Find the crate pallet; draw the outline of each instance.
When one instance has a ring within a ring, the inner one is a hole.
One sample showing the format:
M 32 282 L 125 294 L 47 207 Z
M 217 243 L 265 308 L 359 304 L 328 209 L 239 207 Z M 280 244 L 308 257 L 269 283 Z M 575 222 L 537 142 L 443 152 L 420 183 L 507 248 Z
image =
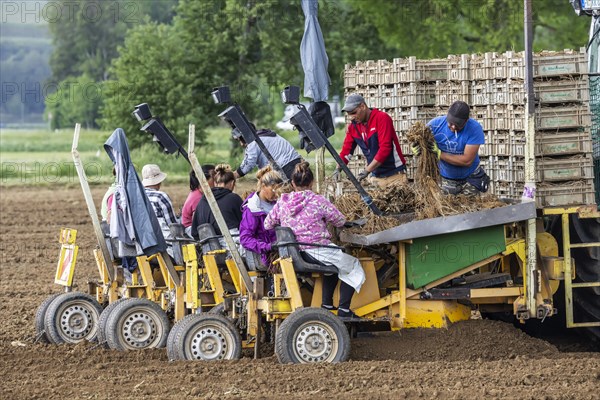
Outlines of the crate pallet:
M 536 178 L 538 182 L 559 181 L 567 181 L 583 179 L 594 179 L 593 162 L 592 158 L 589 153 L 588 155 L 580 155 L 557 158 L 545 157 L 538 158 L 536 161 L 536 170 L 537 174 Z
M 556 107 L 540 107 L 536 109 L 537 128 L 541 130 L 546 129 L 558 129 L 588 127 L 591 125 L 591 115 L 587 106 L 587 104 L 575 104 L 570 106 Z
M 418 83 L 413 82 L 409 83 L 401 83 L 396 85 L 399 98 L 399 106 L 402 107 L 429 106 L 434 106 L 436 102 L 435 84 L 425 83 Z
M 512 156 L 492 156 L 488 158 L 491 167 L 488 176 L 491 172 L 490 178 L 499 182 L 524 182 L 524 177 L 525 163 L 523 158 Z
M 494 131 L 497 133 L 490 138 L 490 146 L 492 149 L 492 154 L 499 156 L 513 156 L 524 157 L 525 153 L 525 139 L 524 135 L 518 135 L 513 131 Z
M 468 81 L 471 79 L 470 58 L 469 54 L 463 54 L 458 56 L 454 55 L 449 55 L 447 62 L 447 79 L 450 81 Z
M 589 87 L 587 77 L 583 77 L 578 79 L 572 78 L 552 80 L 534 81 L 534 90 L 536 99 L 541 103 L 547 104 L 558 103 L 574 103 L 589 102 Z
M 383 85 L 392 85 L 396 83 L 393 70 L 393 64 L 386 60 L 377 60 L 377 80 L 378 84 Z
M 435 86 L 435 97 L 437 106 L 450 106 L 454 102 L 459 100 L 469 102 L 470 100 L 470 84 L 466 81 L 460 82 L 438 81 Z
M 537 185 L 536 192 L 536 203 L 537 207 L 578 205 L 593 204 L 595 200 L 594 185 L 593 179 L 585 179 L 587 180 L 573 181 L 565 183 L 541 183 Z
M 492 181 L 490 184 L 489 194 L 490 192 L 500 198 L 516 200 L 521 198 L 523 190 L 523 183 L 504 182 Z
M 414 69 L 409 70 L 409 78 L 411 82 L 416 81 L 429 81 L 448 80 L 448 59 L 416 60 L 415 58 L 414 63 Z M 408 58 L 413 60 L 413 57 Z
M 566 50 L 562 52 L 544 52 L 533 55 L 533 69 L 534 77 L 545 77 L 565 75 L 579 75 L 587 73 L 587 60 L 585 48 L 581 48 L 578 52 L 570 50 Z
M 356 77 L 356 66 L 351 64 L 345 64 L 344 75 L 344 89 L 352 89 L 356 88 L 357 84 Z
M 590 130 L 588 128 L 583 130 L 570 131 L 566 132 L 540 131 L 536 131 L 536 136 L 535 151 L 537 156 L 551 156 L 572 155 L 582 153 L 592 153 L 592 143 Z
M 505 67 L 504 58 L 499 58 L 497 53 L 493 52 L 489 52 L 484 54 L 475 54 L 471 55 L 470 66 L 470 74 L 472 80 L 484 80 L 495 79 L 498 74 L 496 68 L 504 69 Z

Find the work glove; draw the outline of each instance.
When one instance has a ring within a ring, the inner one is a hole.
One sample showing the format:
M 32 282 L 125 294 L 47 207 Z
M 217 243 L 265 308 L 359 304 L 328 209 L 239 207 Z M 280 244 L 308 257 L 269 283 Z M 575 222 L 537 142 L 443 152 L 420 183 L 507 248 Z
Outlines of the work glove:
M 420 156 L 421 152 L 421 149 L 419 145 L 415 143 L 412 143 L 410 148 L 414 156 Z
M 439 160 L 441 157 L 441 151 L 435 141 L 428 143 L 428 150 L 436 155 L 436 156 Z
M 368 177 L 370 173 L 365 169 L 360 171 L 357 177 L 358 180 L 361 181 Z

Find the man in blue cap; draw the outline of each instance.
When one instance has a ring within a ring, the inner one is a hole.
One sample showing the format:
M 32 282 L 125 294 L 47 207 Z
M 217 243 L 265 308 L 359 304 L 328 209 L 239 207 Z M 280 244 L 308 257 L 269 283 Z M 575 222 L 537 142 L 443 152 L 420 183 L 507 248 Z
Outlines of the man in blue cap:
M 483 129 L 480 123 L 470 118 L 470 109 L 468 104 L 462 101 L 455 101 L 450 107 L 446 116 L 436 117 L 427 124 L 431 129 L 436 142 L 431 144 L 430 150 L 436 154 L 439 160 L 438 164 L 442 180 L 441 185 L 443 193 L 455 195 L 459 194 L 474 195 L 487 191 L 490 179 L 480 164 L 478 153 L 479 148 L 485 141 Z

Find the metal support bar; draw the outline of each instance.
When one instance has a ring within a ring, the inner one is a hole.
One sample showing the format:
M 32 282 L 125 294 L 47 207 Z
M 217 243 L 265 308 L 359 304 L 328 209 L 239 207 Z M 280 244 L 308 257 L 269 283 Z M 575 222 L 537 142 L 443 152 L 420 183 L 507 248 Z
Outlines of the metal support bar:
M 580 283 L 572 283 L 572 288 L 576 288 L 595 287 L 600 287 L 600 282 L 582 282 Z
M 101 228 L 96 209 L 89 185 L 81 159 L 77 149 L 81 126 L 78 122 L 75 127 L 72 149 L 72 155 L 75 167 L 76 168 L 90 217 L 91 217 L 94 230 L 107 270 L 110 282 L 114 280 L 115 274 L 110 253 L 108 248 Z
M 568 328 L 574 327 L 573 312 L 573 298 L 572 294 L 573 284 L 571 257 L 570 233 L 569 228 L 569 214 L 562 214 L 561 218 L 562 226 L 563 251 L 564 263 L 564 272 L 565 294 L 566 322 Z
M 189 161 L 200 183 L 200 185 L 206 198 L 220 230 L 225 240 L 231 255 L 236 264 L 241 276 L 248 291 L 251 292 L 253 285 L 245 265 L 239 253 L 216 201 L 211 189 L 194 152 L 195 132 L 195 125 L 189 124 L 188 149 Z
M 600 242 L 592 242 L 588 243 L 575 243 L 570 245 L 571 248 L 579 248 L 596 247 L 600 247 Z

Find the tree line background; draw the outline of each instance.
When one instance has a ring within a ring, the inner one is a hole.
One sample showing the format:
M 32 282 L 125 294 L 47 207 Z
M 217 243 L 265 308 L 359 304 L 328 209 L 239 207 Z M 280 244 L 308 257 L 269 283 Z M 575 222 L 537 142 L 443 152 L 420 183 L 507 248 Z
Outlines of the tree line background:
M 2 73 L 2 94 L 0 113 L 3 121 L 41 121 L 42 114 L 53 128 L 71 127 L 78 121 L 87 127 L 105 129 L 124 128 L 133 147 L 142 142 L 138 123 L 131 116 L 134 105 L 145 102 L 185 144 L 188 122 L 196 123 L 198 142 L 203 140 L 204 128 L 219 123 L 217 115 L 224 107 L 213 104 L 210 94 L 212 87 L 230 85 L 234 100 L 241 104 L 251 119 L 262 125 L 270 125 L 281 116 L 282 107 L 278 92 L 289 84 L 303 86 L 303 74 L 299 51 L 304 28 L 304 17 L 299 0 L 56 0 L 35 2 L 39 11 L 38 18 L 7 5 L 20 6 L 25 2 L 3 2 L 0 60 Z M 523 50 L 523 2 L 517 0 L 319 0 L 319 19 L 329 59 L 329 71 L 332 81 L 330 95 L 343 96 L 343 65 L 360 60 L 394 59 L 398 57 L 437 58 L 452 54 L 515 51 Z M 533 1 L 534 51 L 582 47 L 586 45 L 590 20 L 576 16 L 567 0 Z

